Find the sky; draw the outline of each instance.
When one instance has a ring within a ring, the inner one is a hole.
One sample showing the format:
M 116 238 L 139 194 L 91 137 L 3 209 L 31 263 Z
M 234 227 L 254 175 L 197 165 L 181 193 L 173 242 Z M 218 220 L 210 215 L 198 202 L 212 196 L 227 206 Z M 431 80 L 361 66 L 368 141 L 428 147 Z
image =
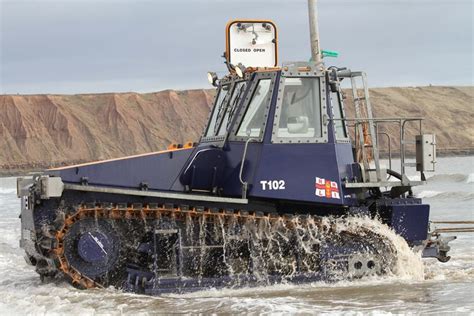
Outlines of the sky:
M 228 20 L 239 18 L 273 19 L 279 29 L 279 62 L 301 60 L 306 61 L 310 58 L 308 21 L 306 0 L 82 0 L 0 0 L 0 94 L 58 93 L 62 94 L 135 91 L 147 92 L 171 89 L 210 88 L 206 73 L 214 70 L 221 76 L 227 72 L 221 56 L 225 48 L 225 26 Z M 318 0 L 322 49 L 339 51 L 340 55 L 337 59 L 327 58 L 325 64 L 366 71 L 369 78 L 369 85 L 374 87 L 444 85 L 473 85 L 473 0 Z

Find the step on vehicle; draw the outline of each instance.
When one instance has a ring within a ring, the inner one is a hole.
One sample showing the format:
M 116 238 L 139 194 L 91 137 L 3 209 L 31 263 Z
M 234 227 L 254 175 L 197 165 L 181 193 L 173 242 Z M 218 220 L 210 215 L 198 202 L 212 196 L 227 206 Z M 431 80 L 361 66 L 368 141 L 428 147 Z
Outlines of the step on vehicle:
M 309 0 L 312 59 L 308 62 L 286 62 L 279 66 L 277 28 L 271 20 L 234 20 L 227 24 L 225 57 L 228 73 L 220 79 L 213 71 L 208 74 L 210 83 L 216 87 L 216 95 L 208 123 L 199 142 L 171 146 L 164 151 L 50 169 L 31 178 L 19 178 L 17 183 L 21 206 L 21 247 L 25 250 L 27 262 L 35 267 L 40 277 L 60 277 L 81 288 L 114 286 L 128 291 L 153 295 L 168 292 L 184 292 L 209 288 L 263 285 L 285 282 L 295 283 L 357 279 L 372 275 L 391 273 L 396 261 L 396 249 L 391 241 L 369 225 L 359 225 L 355 218 L 386 225 L 426 256 L 448 261 L 449 240 L 429 231 L 429 206 L 413 195 L 411 187 L 425 183 L 425 172 L 434 171 L 436 160 L 435 135 L 422 133 L 422 118 L 378 118 L 373 116 L 365 72 L 327 66 L 323 59 L 337 54 L 320 49 L 314 0 Z M 381 162 L 379 142 L 384 137 L 399 145 L 400 171 L 392 170 L 391 149 L 387 167 Z M 416 147 L 416 163 L 410 163 L 406 158 L 407 146 Z M 392 123 L 400 129 L 397 135 L 385 134 L 383 127 Z M 406 139 L 407 125 L 416 128 L 419 134 L 415 139 Z M 407 178 L 407 168 L 416 168 L 420 180 Z M 351 85 L 351 93 L 342 93 L 342 81 Z M 350 118 L 345 115 L 350 106 L 355 117 Z

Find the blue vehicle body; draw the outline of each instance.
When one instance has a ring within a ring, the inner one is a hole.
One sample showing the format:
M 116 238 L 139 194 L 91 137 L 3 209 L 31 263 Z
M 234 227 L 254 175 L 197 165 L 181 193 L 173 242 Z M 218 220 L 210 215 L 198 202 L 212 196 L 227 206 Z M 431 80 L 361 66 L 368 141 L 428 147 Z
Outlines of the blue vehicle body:
M 323 143 L 275 143 L 271 140 L 279 81 L 282 71 L 276 71 L 274 92 L 271 99 L 268 120 L 265 125 L 264 137 L 259 142 L 250 142 L 230 140 L 228 134 L 218 140 L 202 141 L 194 147 L 168 150 L 159 152 L 47 170 L 48 175 L 61 178 L 64 183 L 75 184 L 85 183 L 90 186 L 140 189 L 144 187 L 150 191 L 188 193 L 194 190 L 210 190 L 217 187 L 219 196 L 238 198 L 242 195 L 242 185 L 239 179 L 239 171 L 244 163 L 242 177 L 248 184 L 247 198 L 251 201 L 265 201 L 273 205 L 269 209 L 278 212 L 282 212 L 277 205 L 285 205 L 285 212 L 300 212 L 310 214 L 339 215 L 345 213 L 366 215 L 371 213 L 366 200 L 356 199 L 356 190 L 345 188 L 344 181 L 362 176 L 354 168 L 355 161 L 352 144 L 346 141 L 341 142 L 337 140 L 333 124 L 327 124 L 327 141 Z M 427 238 L 428 228 L 429 205 L 422 204 L 421 199 L 410 198 L 390 200 L 385 209 L 386 222 L 412 244 L 420 244 Z M 335 183 L 339 198 L 315 195 L 317 177 Z M 239 103 L 237 112 L 245 111 L 245 96 L 251 93 L 252 86 L 249 83 Z M 330 120 L 334 117 L 331 107 L 327 105 L 325 112 Z M 232 125 L 240 124 L 237 114 L 233 119 Z M 258 81 L 257 74 L 253 74 L 249 81 Z M 242 158 L 247 145 L 246 156 Z M 330 99 L 328 91 L 325 98 Z M 219 171 L 212 174 L 218 166 Z M 194 170 L 191 176 L 191 166 Z
M 385 274 L 395 267 L 397 252 L 393 241 L 376 227 L 386 225 L 405 239 L 409 246 L 422 250 L 424 256 L 447 262 L 448 242 L 435 233 L 429 233 L 429 206 L 413 196 L 412 187 L 425 181 L 424 171 L 434 171 L 436 152 L 435 135 L 421 133 L 421 118 L 377 118 L 373 116 L 365 73 L 325 65 L 322 61 L 314 12 L 315 1 L 309 0 L 312 58 L 311 62 L 290 62 L 277 67 L 277 36 L 275 23 L 268 21 L 246 20 L 232 21 L 228 23 L 225 58 L 229 73 L 219 79 L 215 73 L 208 73 L 209 80 L 217 89 L 208 123 L 198 143 L 174 144 L 164 151 L 51 169 L 27 179 L 18 178 L 18 195 L 21 199 L 21 247 L 25 250 L 27 262 L 35 267 L 41 278 L 62 276 L 76 287 L 85 288 L 115 286 L 131 292 L 150 294 L 191 291 L 212 287 L 258 285 L 289 282 L 333 281 Z M 391 137 L 399 137 L 400 170 L 392 170 Z M 379 139 L 382 135 L 388 138 L 388 168 L 381 163 Z M 405 138 L 406 124 L 419 124 L 416 142 Z M 416 164 L 406 162 L 406 143 L 416 145 Z M 340 87 L 343 80 L 349 81 L 352 88 L 352 103 Z M 386 124 L 397 124 L 400 135 L 391 135 L 380 128 Z M 420 181 L 408 179 L 405 170 L 413 166 L 420 174 Z M 351 102 L 355 118 L 347 117 L 345 108 Z M 356 85 L 362 80 L 362 89 Z
M 48 170 L 48 175 L 61 177 L 65 183 L 80 183 L 86 180 L 90 184 L 102 186 L 113 186 L 127 188 L 139 188 L 141 184 L 147 184 L 150 189 L 157 190 L 171 190 L 178 178 L 177 170 L 181 170 L 190 157 L 194 149 L 181 149 L 183 150 L 163 151 L 161 152 L 96 162 Z M 183 190 L 182 186 L 176 190 Z

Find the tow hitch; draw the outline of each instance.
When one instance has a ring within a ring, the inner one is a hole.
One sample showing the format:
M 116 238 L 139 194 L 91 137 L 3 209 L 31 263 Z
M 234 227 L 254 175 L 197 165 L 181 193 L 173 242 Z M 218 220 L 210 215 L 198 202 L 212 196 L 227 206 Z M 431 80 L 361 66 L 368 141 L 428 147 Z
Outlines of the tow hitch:
M 429 225 L 451 225 L 451 227 L 446 227 L 446 226 L 438 228 L 436 226 L 429 234 L 429 238 L 427 241 L 423 250 L 422 257 L 427 258 L 437 258 L 439 261 L 444 263 L 449 261 L 451 257 L 447 255 L 450 249 L 449 242 L 450 242 L 458 238 L 455 236 L 442 236 L 442 233 L 465 233 L 474 232 L 474 221 L 431 221 Z M 456 225 L 472 225 L 470 226 L 464 226 L 460 227 Z

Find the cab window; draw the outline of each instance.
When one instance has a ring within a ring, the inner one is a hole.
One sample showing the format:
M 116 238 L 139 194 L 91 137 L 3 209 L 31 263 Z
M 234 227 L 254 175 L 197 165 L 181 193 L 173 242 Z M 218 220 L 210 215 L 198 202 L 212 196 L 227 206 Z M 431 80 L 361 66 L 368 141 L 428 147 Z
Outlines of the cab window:
M 266 119 L 265 112 L 266 108 L 268 105 L 269 94 L 270 94 L 271 79 L 261 79 L 255 89 L 242 121 L 236 135 L 244 137 L 260 137 L 261 134 L 264 127 L 264 123 Z
M 291 78 L 289 77 L 284 79 L 284 86 L 283 90 L 280 114 L 277 120 L 278 124 L 276 131 L 276 137 L 280 139 L 280 142 L 284 142 L 284 139 L 298 139 L 318 138 L 322 137 L 321 107 L 320 100 L 320 83 L 319 78 Z
M 231 98 L 224 110 L 220 114 L 219 112 L 217 120 L 220 124 L 217 136 L 221 136 L 225 134 L 229 126 L 227 126 L 231 123 L 234 112 L 237 107 L 240 100 L 245 90 L 245 83 L 246 82 L 242 81 L 235 84 Z
M 224 105 L 223 103 L 229 93 L 230 89 L 229 85 L 224 85 L 219 89 L 218 94 L 211 118 L 209 124 L 208 128 L 206 132 L 205 137 L 208 137 L 216 135 L 215 134 L 216 125 L 219 112 L 223 110 L 222 109 Z
M 342 101 L 339 92 L 331 92 L 331 101 L 333 113 L 334 122 L 334 126 L 336 133 L 336 138 L 340 139 L 343 138 L 347 138 L 347 134 L 344 121 L 340 120 L 343 118 Z

